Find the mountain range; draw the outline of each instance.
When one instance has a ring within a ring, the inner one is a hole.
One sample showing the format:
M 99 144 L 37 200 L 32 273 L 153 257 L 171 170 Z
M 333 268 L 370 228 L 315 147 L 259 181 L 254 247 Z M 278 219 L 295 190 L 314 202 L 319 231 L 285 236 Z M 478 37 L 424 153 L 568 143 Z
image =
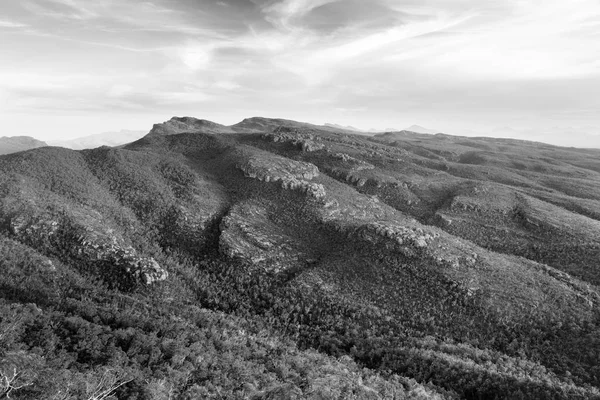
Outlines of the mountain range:
M 405 129 L 405 130 L 414 132 L 418 133 L 431 134 L 435 134 L 440 132 L 433 129 L 429 129 L 418 125 L 411 125 L 411 126 Z
M 380 129 L 374 129 L 362 130 L 358 128 L 351 126 L 344 126 L 336 124 L 327 123 L 323 125 L 325 126 L 342 130 L 358 132 L 374 133 L 391 132 L 404 130 L 418 133 L 422 133 L 433 134 L 438 133 L 438 131 L 426 128 L 419 125 L 412 125 L 404 129 L 388 128 L 382 130 Z
M 403 131 L 364 135 L 334 126 L 320 126 L 282 119 L 248 118 L 230 127 L 191 117 L 176 117 L 153 126 L 146 136 L 120 147 L 77 151 L 50 146 L 0 157 L 0 316 L 0 375 L 19 371 L 13 398 L 89 398 L 95 390 L 120 398 L 315 399 L 600 399 L 600 278 L 597 261 L 600 255 L 600 150 L 566 148 L 522 140 L 466 137 Z
M 144 136 L 147 133 L 143 131 L 127 130 L 122 130 L 117 132 L 106 132 L 72 139 L 66 140 L 58 140 L 48 141 L 49 145 L 64 147 L 76 150 L 90 149 L 102 146 L 117 146 L 132 142 Z

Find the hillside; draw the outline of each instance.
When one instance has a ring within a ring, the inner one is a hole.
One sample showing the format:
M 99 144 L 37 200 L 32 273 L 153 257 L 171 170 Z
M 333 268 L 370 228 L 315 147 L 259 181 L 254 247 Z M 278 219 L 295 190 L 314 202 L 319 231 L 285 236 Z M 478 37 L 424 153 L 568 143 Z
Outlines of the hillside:
M 230 127 L 186 116 L 155 125 L 148 135 L 123 147 L 77 151 L 50 147 L 0 157 L 0 308 L 0 373 L 10 378 L 15 370 L 11 398 L 90 398 L 94 391 L 112 393 L 119 399 L 461 399 L 600 399 L 600 280 L 596 261 L 600 255 L 600 151 L 565 148 L 516 140 L 433 135 L 404 131 L 368 136 L 286 120 L 250 118 Z
M 0 138 L 0 155 L 8 154 L 46 146 L 48 145 L 44 142 L 38 140 L 28 136 L 18 136 L 8 137 L 4 136 Z

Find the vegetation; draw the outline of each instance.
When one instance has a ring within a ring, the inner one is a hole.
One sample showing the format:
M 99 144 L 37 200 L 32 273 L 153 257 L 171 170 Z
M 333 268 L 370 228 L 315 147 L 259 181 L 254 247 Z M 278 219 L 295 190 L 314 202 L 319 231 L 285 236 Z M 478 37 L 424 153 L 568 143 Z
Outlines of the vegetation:
M 255 133 L 210 135 L 183 132 L 211 125 L 183 118 L 145 138 L 122 149 L 103 148 L 80 152 L 49 148 L 0 157 L 0 398 L 31 399 L 516 399 L 600 399 L 600 298 L 592 268 L 596 225 L 590 205 L 598 185 L 586 189 L 588 197 L 576 198 L 572 189 L 556 195 L 543 179 L 534 182 L 526 159 L 513 169 L 515 154 L 506 150 L 512 143 L 492 140 L 402 135 L 370 138 L 300 127 L 277 128 L 274 134 Z M 559 151 L 560 166 L 537 160 L 532 173 L 556 176 L 583 170 L 591 183 L 597 174 L 587 154 L 551 148 L 538 151 Z M 149 259 L 169 274 L 155 280 L 133 279 L 136 269 L 144 269 Z M 275 178 L 297 175 L 303 184 L 323 188 L 317 197 Z M 490 233 L 507 231 L 496 243 Z M 254 130 L 270 121 L 250 121 Z M 550 244 L 562 241 L 565 245 L 548 252 Z M 577 239 L 579 248 L 571 247 L 565 238 Z M 506 169 L 509 173 L 500 179 L 492 178 Z M 276 159 L 276 171 L 267 168 Z

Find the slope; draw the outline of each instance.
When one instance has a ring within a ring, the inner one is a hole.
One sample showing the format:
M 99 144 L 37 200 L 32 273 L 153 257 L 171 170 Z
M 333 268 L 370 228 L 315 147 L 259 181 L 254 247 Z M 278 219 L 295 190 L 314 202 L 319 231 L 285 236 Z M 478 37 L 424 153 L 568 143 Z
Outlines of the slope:
M 10 352 L 34 361 L 36 346 L 42 348 L 51 365 L 67 365 L 63 373 L 102 374 L 101 366 L 117 365 L 130 380 L 118 388 L 118 394 L 150 399 L 150 390 L 172 390 L 173 395 L 239 398 L 323 398 L 401 398 L 421 391 L 423 398 L 598 398 L 597 344 L 599 297 L 590 260 L 569 247 L 567 253 L 590 261 L 576 269 L 558 259 L 552 267 L 524 257 L 514 243 L 545 245 L 550 235 L 584 236 L 591 250 L 597 228 L 592 206 L 596 188 L 592 156 L 558 149 L 564 163 L 544 172 L 506 167 L 509 158 L 525 157 L 507 143 L 481 139 L 466 143 L 464 138 L 405 136 L 369 138 L 280 120 L 254 119 L 230 130 L 202 120 L 174 118 L 123 149 L 102 148 L 78 152 L 50 147 L 0 158 L 2 242 L 27 254 L 25 262 L 5 256 L 8 275 L 2 278 L 5 310 L 35 302 L 34 316 L 11 342 Z M 75 330 L 100 329 L 106 344 L 67 344 L 61 330 L 69 318 L 84 318 Z M 470 231 L 496 224 L 507 230 L 505 248 L 495 248 Z M 223 323 L 233 328 L 210 350 L 192 348 L 198 337 L 221 329 Z M 162 356 L 130 347 L 142 333 L 160 338 Z M 144 311 L 127 335 L 123 305 L 130 301 Z M 318 358 L 317 365 L 333 365 L 325 382 L 301 369 Z M 577 174 L 590 185 L 582 192 L 578 185 L 551 189 L 571 174 Z M 54 344 L 31 340 L 31 324 L 45 327 Z M 200 350 L 224 360 L 205 363 L 196 356 Z M 96 286 L 93 297 L 81 297 L 82 287 Z M 473 144 L 492 148 L 473 158 Z M 60 360 L 60 349 L 65 347 L 70 361 Z M 245 342 L 254 350 L 245 353 L 237 343 Z M 531 158 L 546 149 L 527 148 Z M 269 345 L 261 335 L 275 338 Z

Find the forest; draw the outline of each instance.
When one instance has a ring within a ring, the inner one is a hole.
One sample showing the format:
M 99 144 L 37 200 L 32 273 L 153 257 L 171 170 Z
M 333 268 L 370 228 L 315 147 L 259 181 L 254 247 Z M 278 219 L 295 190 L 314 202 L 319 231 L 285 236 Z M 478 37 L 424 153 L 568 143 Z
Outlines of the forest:
M 489 139 L 472 139 L 405 132 L 369 137 L 272 121 L 252 121 L 227 133 L 206 133 L 198 120 L 186 118 L 159 124 L 144 138 L 125 147 L 75 151 L 50 146 L 0 157 L 0 398 L 33 399 L 600 399 L 600 294 L 595 263 L 600 247 L 600 167 L 596 153 Z

